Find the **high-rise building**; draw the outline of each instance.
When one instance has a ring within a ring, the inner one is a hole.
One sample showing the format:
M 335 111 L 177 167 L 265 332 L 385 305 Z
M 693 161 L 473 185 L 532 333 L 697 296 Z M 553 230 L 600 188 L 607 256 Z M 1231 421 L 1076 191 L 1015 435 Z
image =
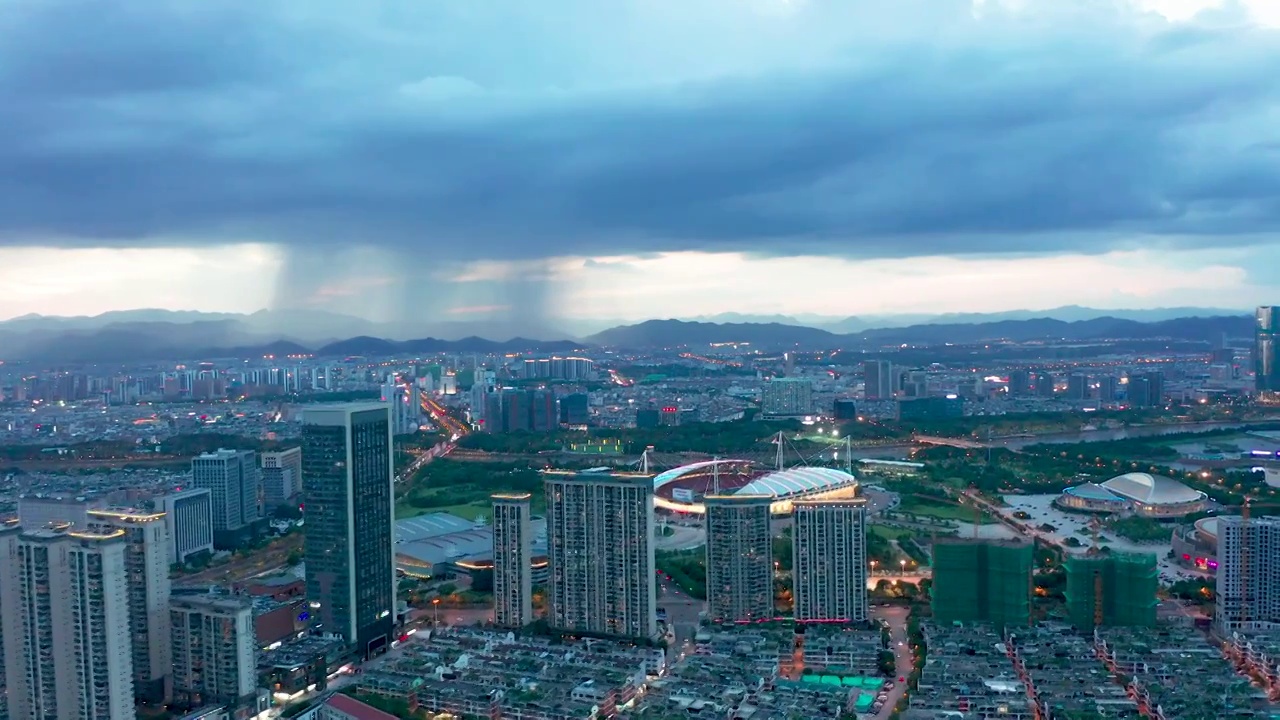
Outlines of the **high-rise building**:
M 170 564 L 184 564 L 190 556 L 205 552 L 213 553 L 212 494 L 209 489 L 197 488 L 177 492 L 162 498 L 161 504 L 167 529 L 168 547 L 168 560 Z
M 254 631 L 252 603 L 248 597 L 225 595 L 176 595 L 171 599 L 169 612 L 172 629 L 173 689 L 175 703 L 192 709 L 210 705 L 222 705 L 232 710 L 232 717 L 243 718 L 255 715 L 257 700 L 257 650 Z
M 864 377 L 864 395 L 867 400 L 882 400 L 894 398 L 894 381 L 892 363 L 882 360 L 864 362 L 862 366 Z
M 597 633 L 617 636 L 653 638 L 657 637 L 653 489 L 651 477 L 582 473 L 578 474 L 547 474 L 545 483 L 550 580 L 549 585 L 550 627 L 564 631 Z
M 1052 373 L 1042 371 L 1035 373 L 1034 382 L 1036 397 L 1051 398 L 1055 396 L 1056 388 L 1056 379 Z
M 1100 402 L 1105 403 L 1115 402 L 1118 398 L 1118 382 L 1115 376 L 1109 375 L 1105 375 L 1098 378 L 1098 398 Z
M 862 498 L 797 500 L 793 502 L 794 515 L 792 520 L 794 616 L 797 622 L 831 621 L 862 622 L 868 620 L 866 536 L 866 500 Z
M 1254 354 L 1255 388 L 1258 393 L 1280 393 L 1280 360 L 1277 356 L 1276 334 L 1280 329 L 1280 306 L 1257 307 Z
M 236 549 L 252 535 L 254 524 L 258 519 L 261 478 L 256 455 L 254 451 L 222 449 L 195 457 L 192 462 L 192 486 L 207 489 L 211 492 L 214 546 L 221 549 Z
M 1026 369 L 1016 369 L 1011 372 L 1009 376 L 1008 387 L 1008 395 L 1016 397 L 1023 397 L 1029 395 L 1031 390 L 1033 380 L 1032 376 L 1032 372 Z
M 586 426 L 590 422 L 589 397 L 588 393 L 573 393 L 560 398 L 560 424 L 576 427 Z
M 1092 630 L 1095 626 L 1150 627 L 1156 624 L 1158 578 L 1157 559 L 1154 554 L 1134 553 L 1109 553 L 1096 555 L 1068 555 L 1066 562 L 1066 584 L 1065 593 L 1070 621 L 1081 630 Z
M 1000 627 L 1025 627 L 1029 624 L 1032 583 L 1033 544 L 1020 540 L 979 540 L 940 537 L 933 544 L 933 572 L 932 607 L 935 620 L 940 623 L 967 622 L 988 622 Z
M 305 412 L 302 438 L 304 495 L 306 512 L 305 554 L 308 599 L 322 631 L 340 635 L 366 658 L 388 648 L 396 620 L 394 556 L 393 471 L 393 444 L 389 407 L 379 403 L 355 403 L 316 407 Z
M 18 544 L 21 528 L 14 522 L 0 521 L 0 720 L 18 720 L 22 716 L 10 713 L 11 696 L 7 668 L 20 668 L 22 643 L 5 641 L 24 638 L 19 610 L 17 574 Z M 16 697 L 18 692 L 15 688 L 12 697 Z
M 1215 620 L 1222 631 L 1249 630 L 1268 630 L 1280 627 L 1280 517 L 1257 517 L 1246 520 L 1240 516 L 1222 516 L 1218 518 L 1218 541 Z
M 1076 401 L 1088 400 L 1089 396 L 1089 390 L 1090 380 L 1088 376 L 1080 373 L 1074 373 L 1068 376 L 1066 399 Z
M 270 511 L 279 506 L 293 503 L 301 490 L 302 463 L 301 448 L 291 448 L 287 450 L 262 452 L 260 456 L 265 510 Z
M 708 618 L 716 622 L 742 622 L 762 620 L 776 616 L 773 589 L 774 567 L 772 553 L 771 508 L 773 497 L 768 495 L 709 495 L 704 498 L 705 505 Z
M 1164 404 L 1164 374 L 1159 371 L 1129 374 L 1126 394 L 1130 407 L 1156 407 Z
M 833 416 L 836 421 L 850 421 L 855 420 L 858 416 L 858 410 L 856 401 L 852 399 L 837 398 L 833 402 Z
M 11 718 L 47 718 L 53 720 L 130 720 L 135 717 L 130 642 L 124 531 L 98 532 L 88 530 L 40 529 L 24 531 L 15 542 L 8 535 L 10 577 L 0 578 L 0 586 L 12 587 L 3 594 L 12 605 L 16 620 L 6 616 L 4 625 L 5 671 Z
M 109 509 L 89 511 L 90 528 L 103 533 L 122 531 L 126 540 L 125 559 L 134 692 L 138 701 L 146 703 L 165 703 L 169 697 L 169 683 L 172 666 L 168 606 L 171 589 L 168 556 L 169 543 L 163 514 L 126 509 Z
M 812 382 L 806 378 L 775 378 L 764 384 L 762 395 L 762 409 L 764 415 L 778 417 L 810 415 L 813 411 L 812 392 Z
M 530 525 L 530 493 L 493 495 L 493 551 L 494 555 L 493 588 L 495 606 L 494 623 L 501 627 L 519 628 L 533 622 L 532 593 L 532 531 Z
M 558 427 L 559 423 L 556 398 L 553 392 L 549 390 L 528 390 L 530 414 L 530 429 L 535 432 L 548 432 Z

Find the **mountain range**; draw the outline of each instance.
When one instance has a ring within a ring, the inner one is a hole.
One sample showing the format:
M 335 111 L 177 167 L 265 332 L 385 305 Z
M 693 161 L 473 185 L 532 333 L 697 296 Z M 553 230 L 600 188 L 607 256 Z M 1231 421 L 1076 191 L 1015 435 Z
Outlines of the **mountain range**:
M 1252 334 L 1253 319 L 1239 312 L 1184 308 L 1164 311 L 1137 311 L 1069 320 L 1020 311 L 990 315 L 950 315 L 946 321 L 842 330 L 785 322 L 786 317 L 761 318 L 769 322 L 746 321 L 755 316 L 733 316 L 738 322 L 655 320 L 613 327 L 579 338 L 547 328 L 510 328 L 498 323 L 436 323 L 430 337 L 412 336 L 412 329 L 319 311 L 263 311 L 247 315 L 154 310 L 116 312 L 93 317 L 24 316 L 0 323 L 0 359 L 53 363 L 90 362 L 108 363 L 201 357 L 252 357 L 265 355 L 382 356 L 453 352 L 568 351 L 590 345 L 640 349 L 685 346 L 696 348 L 715 343 L 747 343 L 762 349 L 804 348 L 808 349 L 869 348 L 897 345 L 960 344 L 999 341 L 1134 339 L 1157 338 L 1216 341 L 1224 335 L 1238 337 Z M 1060 308 L 1061 315 L 1087 314 L 1087 308 Z M 841 323 L 850 327 L 864 320 L 846 317 Z M 1163 316 L 1176 311 L 1189 313 L 1171 318 Z M 510 338 L 501 342 L 484 336 Z

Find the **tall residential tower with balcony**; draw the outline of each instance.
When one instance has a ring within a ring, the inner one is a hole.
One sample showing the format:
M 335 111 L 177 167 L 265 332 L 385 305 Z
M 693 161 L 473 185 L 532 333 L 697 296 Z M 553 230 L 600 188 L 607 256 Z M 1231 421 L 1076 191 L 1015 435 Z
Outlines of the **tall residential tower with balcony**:
M 723 622 L 757 621 L 774 617 L 774 609 L 771 507 L 774 498 L 770 495 L 709 495 L 704 498 L 705 507 L 708 616 L 712 621 Z
M 862 622 L 868 620 L 866 539 L 865 532 L 866 499 L 862 498 L 797 500 L 793 504 L 793 562 L 794 614 L 797 622 L 831 621 Z
M 13 540 L 12 533 L 6 533 L 6 549 L 13 553 L 6 563 L 10 577 L 0 578 L 0 585 L 10 589 L 0 592 L 14 608 L 5 607 L 5 672 L 11 717 L 92 720 L 130 720 L 135 717 L 126 568 L 126 544 L 124 531 L 69 530 L 65 528 L 28 530 Z
M 493 587 L 495 604 L 494 621 L 500 627 L 521 628 L 534 620 L 532 605 L 532 532 L 530 526 L 530 493 L 498 494 L 493 496 L 493 541 L 494 563 Z
M 164 703 L 169 697 L 169 681 L 172 665 L 168 606 L 171 588 L 169 573 L 167 528 L 163 514 L 129 509 L 107 509 L 88 511 L 90 528 L 102 532 L 123 531 L 126 543 L 125 558 L 134 692 L 138 700 L 151 703 Z
M 585 632 L 636 638 L 657 637 L 653 481 L 649 476 L 612 475 L 601 473 L 547 473 L 546 478 L 548 553 L 550 564 L 549 625 L 556 629 L 571 632 Z

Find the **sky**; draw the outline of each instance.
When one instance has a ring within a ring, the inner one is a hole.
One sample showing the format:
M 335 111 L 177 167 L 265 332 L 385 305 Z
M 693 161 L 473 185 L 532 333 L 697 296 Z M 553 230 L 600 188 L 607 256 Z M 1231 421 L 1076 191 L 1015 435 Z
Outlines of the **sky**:
M 319 308 L 380 320 L 694 317 L 725 312 L 832 316 L 1050 308 L 1070 304 L 1112 309 L 1190 306 L 1246 308 L 1280 301 L 1280 8 L 1273 0 L 492 0 L 487 2 L 347 0 L 9 0 L 0 7 L 0 316 L 91 314 L 138 307 L 240 312 L 269 308 Z

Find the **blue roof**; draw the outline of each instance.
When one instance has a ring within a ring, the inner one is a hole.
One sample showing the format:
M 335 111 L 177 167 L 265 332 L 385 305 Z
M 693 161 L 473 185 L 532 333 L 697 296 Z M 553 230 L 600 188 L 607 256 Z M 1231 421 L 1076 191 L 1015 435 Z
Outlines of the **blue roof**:
M 737 494 L 769 495 L 778 498 L 786 498 L 804 495 L 856 485 L 857 481 L 854 476 L 841 470 L 821 467 L 798 467 L 770 473 L 757 478 L 738 490 Z

